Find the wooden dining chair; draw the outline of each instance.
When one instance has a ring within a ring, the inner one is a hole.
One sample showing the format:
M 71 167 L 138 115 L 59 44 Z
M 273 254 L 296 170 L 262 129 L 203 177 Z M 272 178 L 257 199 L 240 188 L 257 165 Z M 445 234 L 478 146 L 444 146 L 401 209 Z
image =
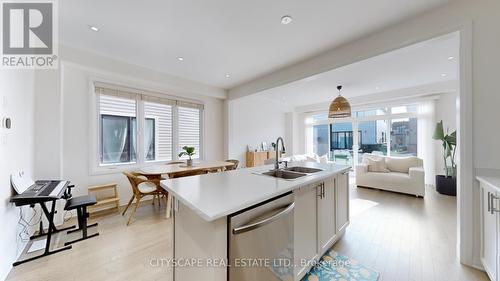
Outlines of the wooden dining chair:
M 160 202 L 160 197 L 163 196 L 166 198 L 167 204 L 167 214 L 169 213 L 168 208 L 169 208 L 168 199 L 169 194 L 159 186 L 159 181 L 155 180 L 149 180 L 137 173 L 124 172 L 122 173 L 126 176 L 130 183 L 132 188 L 133 194 L 126 207 L 122 213 L 124 215 L 135 199 L 135 206 L 132 212 L 129 217 L 127 225 L 130 225 L 132 219 L 139 205 L 142 198 L 149 195 L 153 196 L 153 204 L 155 198 L 158 197 L 158 202 Z
M 226 170 L 236 170 L 239 164 L 239 160 L 233 159 L 227 159 L 229 160 L 225 160 L 225 162 L 229 162 L 233 163 L 233 166 L 226 167 Z

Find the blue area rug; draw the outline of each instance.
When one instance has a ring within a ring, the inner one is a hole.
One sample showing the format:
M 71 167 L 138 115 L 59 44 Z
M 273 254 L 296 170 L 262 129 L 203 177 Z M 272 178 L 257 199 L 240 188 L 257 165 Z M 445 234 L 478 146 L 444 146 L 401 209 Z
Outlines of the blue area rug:
M 302 280 L 303 281 L 355 281 L 377 281 L 380 274 L 376 271 L 363 265 L 356 261 L 345 256 L 341 255 L 334 251 L 331 250 L 322 257 L 320 261 Z

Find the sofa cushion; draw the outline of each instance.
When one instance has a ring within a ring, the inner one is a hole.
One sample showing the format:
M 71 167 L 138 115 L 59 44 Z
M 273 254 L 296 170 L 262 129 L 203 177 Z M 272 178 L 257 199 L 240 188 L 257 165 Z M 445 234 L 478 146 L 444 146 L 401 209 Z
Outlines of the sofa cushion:
M 387 173 L 391 172 L 387 169 L 386 165 L 385 160 L 384 158 L 378 159 L 366 158 L 368 166 L 368 172 L 378 172 Z
M 385 163 L 385 157 L 383 156 L 377 155 L 366 153 L 364 153 L 362 157 L 362 163 L 367 165 L 369 164 L 369 160 L 373 160 L 377 161 L 380 160 L 384 160 Z
M 409 168 L 412 167 L 419 167 L 423 166 L 423 161 L 420 159 L 416 157 L 386 157 L 385 162 L 387 166 L 387 170 L 388 169 L 393 172 L 408 173 L 409 173 Z

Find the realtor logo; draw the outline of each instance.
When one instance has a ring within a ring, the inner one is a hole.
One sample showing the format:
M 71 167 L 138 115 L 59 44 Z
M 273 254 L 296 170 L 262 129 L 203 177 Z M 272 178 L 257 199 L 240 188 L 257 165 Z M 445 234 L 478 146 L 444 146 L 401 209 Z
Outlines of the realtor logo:
M 53 68 L 57 68 L 57 36 L 56 28 L 58 23 L 55 21 L 56 11 L 56 4 L 54 1 L 32 2 L 9 2 L 5 1 L 1 3 L 2 5 L 2 68 L 34 69 Z

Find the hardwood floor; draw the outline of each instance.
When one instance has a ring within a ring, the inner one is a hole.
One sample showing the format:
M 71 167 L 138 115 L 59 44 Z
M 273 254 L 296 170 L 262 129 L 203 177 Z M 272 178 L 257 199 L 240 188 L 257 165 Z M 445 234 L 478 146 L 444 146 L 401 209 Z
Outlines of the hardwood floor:
M 351 223 L 346 234 L 333 248 L 339 252 L 357 260 L 381 273 L 381 281 L 397 281 L 488 280 L 487 276 L 483 272 L 461 265 L 456 258 L 456 198 L 439 195 L 429 187 L 425 199 L 393 193 L 355 187 L 351 185 Z M 72 250 L 60 253 L 16 267 L 11 272 L 7 280 L 128 280 L 172 280 L 172 270 L 167 266 L 159 267 L 155 265 L 158 258 L 168 258 L 172 256 L 172 220 L 165 219 L 165 205 L 161 210 L 150 204 L 144 204 L 137 211 L 136 218 L 130 226 L 126 227 L 126 217 L 115 215 L 98 218 L 100 236 L 74 245 Z M 64 242 L 60 237 L 60 245 Z
M 380 280 L 389 281 L 423 281 L 462 280 L 466 281 L 479 280 L 489 280 L 485 273 L 469 267 L 461 265 L 457 258 L 456 251 L 456 197 L 450 197 L 439 194 L 431 187 L 426 188 L 426 195 L 424 199 L 412 196 L 364 188 L 357 188 L 351 185 L 351 223 L 347 230 L 345 236 L 333 246 L 336 251 L 355 259 L 366 265 L 380 272 L 381 276 Z
M 130 226 L 126 226 L 128 216 L 122 216 L 118 214 L 96 218 L 99 224 L 98 229 L 100 236 L 74 244 L 72 249 L 15 267 L 10 273 L 7 280 L 39 281 L 78 280 L 128 280 L 132 281 L 139 280 L 172 280 L 172 270 L 168 267 L 151 266 L 151 259 L 172 257 L 172 219 L 165 219 L 165 204 L 162 205 L 160 210 L 158 206 L 154 206 L 149 202 L 143 202 L 139 208 Z M 57 244 L 61 245 L 65 242 L 61 236 Z M 64 240 L 72 239 L 76 236 L 72 236 Z M 152 260 L 154 266 L 156 260 Z M 91 230 L 89 234 L 95 231 Z

